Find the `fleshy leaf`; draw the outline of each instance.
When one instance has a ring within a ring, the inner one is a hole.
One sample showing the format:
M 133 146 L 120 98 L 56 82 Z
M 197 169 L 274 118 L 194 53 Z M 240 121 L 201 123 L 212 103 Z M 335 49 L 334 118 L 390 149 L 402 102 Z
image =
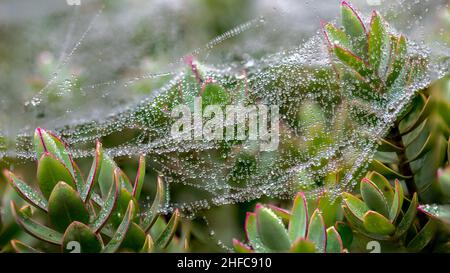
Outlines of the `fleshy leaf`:
M 71 252 L 72 250 L 70 243 L 75 241 L 80 247 L 80 253 L 98 253 L 102 250 L 103 246 L 100 236 L 94 233 L 89 227 L 82 223 L 77 221 L 74 221 L 69 225 L 64 234 L 62 245 L 62 252 Z
M 326 248 L 326 242 L 327 238 L 326 233 L 326 229 L 324 221 L 320 211 L 317 208 L 312 215 L 310 221 L 308 229 L 307 239 L 315 244 L 317 252 L 325 252 Z
M 291 218 L 291 212 L 282 208 L 276 206 L 271 204 L 268 204 L 267 207 L 273 211 L 277 216 L 283 220 L 283 222 L 288 223 L 290 223 L 289 222 Z
M 402 206 L 404 197 L 403 190 L 403 189 L 398 180 L 395 180 L 395 192 L 389 214 L 389 218 L 392 222 L 395 221 L 395 220 L 401 211 Z
M 281 219 L 279 218 L 269 209 L 260 205 L 258 205 L 256 209 L 256 216 L 257 230 L 262 243 L 268 248 L 274 251 L 288 251 L 290 248 L 290 242 L 288 234 L 284 225 L 283 224 Z
M 117 178 L 116 180 L 115 178 L 113 186 L 110 191 L 106 200 L 105 200 L 103 205 L 95 220 L 90 224 L 90 227 L 95 231 L 93 232 L 98 233 L 102 227 L 106 224 L 116 206 L 119 193 L 121 186 Z
M 17 193 L 27 200 L 27 202 L 40 209 L 47 211 L 48 207 L 48 203 L 46 199 L 42 196 L 42 194 L 38 192 L 29 186 L 24 182 L 16 177 L 12 172 L 5 170 L 4 173 L 5 177 L 7 177 L 10 182 L 11 186 L 17 191 Z
M 40 224 L 31 219 L 30 217 L 21 211 L 16 208 L 15 203 L 11 200 L 11 207 L 12 213 L 18 224 L 27 232 L 31 235 L 39 239 L 55 245 L 60 245 L 62 241 L 63 235 L 60 233 L 54 230 Z
M 64 164 L 60 162 L 57 158 L 52 155 L 48 153 L 44 153 L 40 159 L 38 163 L 37 175 L 38 183 L 40 189 L 43 195 L 48 199 L 51 193 L 58 182 L 62 181 L 68 184 L 74 189 L 76 189 L 74 178 L 70 172 L 65 166 Z
M 159 214 L 158 212 L 162 207 L 164 205 L 165 199 L 165 193 L 163 177 L 159 175 L 157 178 L 157 186 L 155 198 L 153 201 L 152 205 L 144 214 L 144 218 L 142 222 L 142 226 L 143 226 L 145 231 L 148 231 L 155 222 L 156 221 Z
M 348 193 L 343 193 L 342 197 L 343 195 L 344 202 L 348 208 L 354 215 L 355 216 L 362 221 L 364 215 L 369 209 L 365 203 L 356 197 Z
M 428 204 L 424 204 L 426 205 L 421 205 L 417 208 L 429 216 L 442 221 L 447 224 L 450 224 L 450 205 L 446 205 Z
M 334 47 L 334 51 L 337 57 L 345 64 L 351 68 L 356 72 L 363 78 L 369 75 L 370 75 L 370 71 L 365 62 L 360 58 L 351 52 L 339 46 L 335 45 Z
M 39 251 L 32 247 L 20 241 L 16 240 L 11 240 L 11 242 L 10 243 L 16 253 L 41 253 L 41 251 Z
M 364 201 L 368 208 L 377 212 L 387 217 L 389 216 L 389 210 L 387 202 L 380 189 L 372 182 L 366 178 L 363 178 L 360 185 L 360 189 L 362 197 Z
M 349 4 L 344 1 L 341 6 L 342 22 L 344 29 L 346 34 L 347 33 L 352 44 L 351 50 L 360 56 L 365 56 L 365 52 L 367 49 L 367 45 L 366 41 L 367 37 L 365 28 L 363 23 L 361 19 L 357 13 Z
M 234 239 L 233 238 L 232 244 L 233 242 L 233 247 L 236 253 L 253 253 L 253 250 L 249 247 L 243 243 L 238 240 Z
M 341 253 L 343 250 L 343 243 L 339 233 L 338 232 L 335 228 L 336 227 L 332 227 L 328 228 L 326 232 L 327 232 L 326 252 L 329 253 Z
M 158 237 L 155 242 L 155 247 L 164 249 L 168 246 L 174 236 L 179 222 L 180 214 L 178 210 L 179 209 L 176 209 L 173 214 L 165 228 Z
M 144 244 L 146 239 L 146 235 L 145 233 L 139 225 L 133 222 L 132 222 L 125 238 L 121 245 L 121 248 L 128 250 L 130 250 L 136 252 L 141 250 Z
M 336 222 L 335 227 L 339 234 L 341 239 L 342 239 L 343 247 L 349 249 L 353 241 L 353 233 L 351 229 L 343 222 Z
M 417 213 L 418 201 L 417 195 L 415 192 L 412 198 L 410 205 L 399 224 L 398 224 L 395 236 L 398 237 L 402 236 L 405 232 L 407 232 L 414 220 Z
M 291 247 L 290 252 L 295 253 L 315 253 L 316 251 L 316 247 L 314 243 L 304 238 L 299 238 L 298 240 L 293 243 Z
M 364 216 L 363 222 L 365 228 L 368 232 L 380 235 L 391 235 L 395 230 L 395 226 L 385 217 L 379 213 L 374 211 L 368 211 Z
M 152 238 L 150 234 L 147 234 L 146 237 L 144 244 L 141 250 L 141 253 L 149 253 L 153 252 L 154 247 L 154 243 Z
M 405 36 L 401 35 L 397 40 L 395 45 L 395 49 L 394 56 L 390 57 L 394 59 L 390 69 L 388 77 L 386 82 L 387 86 L 391 86 L 399 76 L 404 68 L 406 62 L 407 52 L 407 45 Z
M 248 242 L 252 247 L 254 249 L 258 252 L 268 252 L 268 251 L 262 243 L 257 230 L 256 215 L 255 213 L 247 212 L 246 216 L 245 225 L 245 230 Z
M 291 219 L 289 223 L 288 230 L 289 237 L 292 243 L 299 238 L 304 238 L 306 235 L 308 224 L 308 218 L 309 218 L 306 199 L 303 193 L 299 192 L 293 202 Z
M 338 45 L 342 46 L 344 48 L 350 48 L 350 42 L 346 34 L 341 30 L 330 23 L 328 23 L 323 26 L 325 34 L 325 35 L 330 46 L 332 47 L 337 44 Z
M 372 171 L 368 173 L 367 178 L 376 185 L 378 189 L 380 189 L 384 196 L 390 208 L 392 205 L 392 201 L 394 197 L 394 191 L 389 181 L 382 175 L 374 171 Z
M 437 229 L 437 225 L 435 221 L 431 218 L 427 223 L 413 239 L 408 243 L 407 248 L 409 251 L 414 252 L 416 253 L 420 251 L 433 239 Z
M 368 49 L 369 57 L 369 61 L 374 71 L 378 71 L 378 75 L 383 79 L 387 69 L 389 54 L 389 46 L 390 42 L 388 33 L 384 22 L 380 15 L 375 11 L 374 11 L 372 15 L 371 24 L 371 28 L 369 34 Z
M 144 184 L 145 178 L 145 167 L 146 169 L 145 156 L 143 155 L 141 155 L 139 160 L 139 164 L 135 181 L 133 189 L 132 195 L 138 200 L 140 196 L 143 184 Z
M 83 190 L 80 195 L 83 201 L 83 202 L 87 202 L 91 193 L 93 188 L 98 181 L 101 166 L 103 158 L 103 152 L 101 143 L 98 141 L 96 142 L 96 146 L 95 155 L 93 161 L 87 180 L 86 184 L 83 189 Z
M 89 214 L 87 209 L 84 203 L 81 199 L 77 192 L 65 182 L 59 182 L 54 188 L 50 196 L 49 200 L 48 215 L 53 227 L 60 232 L 64 232 L 69 225 L 74 221 L 78 221 L 84 223 L 89 223 Z
M 117 251 L 125 238 L 131 224 L 135 209 L 134 204 L 131 200 L 128 205 L 128 207 L 122 221 L 111 239 L 105 247 L 102 252 L 107 253 L 113 253 Z
M 66 145 L 56 136 L 50 132 L 41 128 L 37 128 L 34 136 L 35 148 L 37 155 L 37 159 L 41 158 L 44 153 L 49 153 L 61 161 L 74 177 L 75 172 L 72 165 L 72 161 L 68 152 L 67 153 Z

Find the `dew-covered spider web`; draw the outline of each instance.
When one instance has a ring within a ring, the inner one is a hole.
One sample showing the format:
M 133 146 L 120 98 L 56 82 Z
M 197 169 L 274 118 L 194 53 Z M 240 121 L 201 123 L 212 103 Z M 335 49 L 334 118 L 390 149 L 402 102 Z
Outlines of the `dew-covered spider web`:
M 447 1 L 382 1 L 380 6 L 370 6 L 370 1 L 352 1 L 368 24 L 371 9 L 378 9 L 390 24 L 390 32 L 407 34 L 409 55 L 427 61 L 422 73 L 404 85 L 400 84 L 389 94 L 362 96 L 354 86 L 346 84 L 335 72 L 320 26 L 321 19 L 339 23 L 339 1 L 231 1 L 219 10 L 205 10 L 204 5 L 182 1 L 83 1 L 80 6 L 68 6 L 61 0 L 44 10 L 36 6 L 33 14 L 14 1 L 5 1 L 0 5 L 21 15 L 0 15 L 2 22 L 17 28 L 16 36 L 6 37 L 11 42 L 7 59 L 11 66 L 3 65 L 0 79 L 2 83 L 0 123 L 1 143 L 0 156 L 1 160 L 25 162 L 34 159 L 32 137 L 34 128 L 43 127 L 54 131 L 68 143 L 75 158 L 91 158 L 95 139 L 101 139 L 109 155 L 116 158 L 129 157 L 145 154 L 150 168 L 163 174 L 167 185 L 168 209 L 179 208 L 188 215 L 215 206 L 253 200 L 265 196 L 289 198 L 301 190 L 313 196 L 325 191 L 335 194 L 352 188 L 366 170 L 380 140 L 402 113 L 417 92 L 448 73 L 450 51 L 444 39 L 448 34 L 449 7 Z M 261 151 L 258 140 L 218 141 L 174 139 L 171 134 L 170 108 L 199 93 L 206 81 L 212 81 L 223 88 L 234 102 L 279 106 L 279 145 L 275 151 Z M 232 23 L 219 21 L 232 16 Z

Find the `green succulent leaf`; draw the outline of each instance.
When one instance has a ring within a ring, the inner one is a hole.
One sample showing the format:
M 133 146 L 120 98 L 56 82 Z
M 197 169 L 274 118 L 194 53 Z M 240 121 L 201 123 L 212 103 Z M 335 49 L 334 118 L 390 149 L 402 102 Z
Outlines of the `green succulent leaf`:
M 298 240 L 293 243 L 291 247 L 290 252 L 295 253 L 315 253 L 316 251 L 316 247 L 314 243 L 304 238 L 299 238 Z
M 288 223 L 290 223 L 289 222 L 291 218 L 291 212 L 287 210 L 281 208 L 271 204 L 268 204 L 267 207 L 273 211 L 277 216 L 283 220 L 283 222 Z
M 252 247 L 252 248 L 258 252 L 267 252 L 269 251 L 263 244 L 259 236 L 257 229 L 256 215 L 255 213 L 247 212 L 246 216 L 245 225 L 245 230 L 248 242 Z
M 338 232 L 342 241 L 343 247 L 344 248 L 349 249 L 353 241 L 353 233 L 350 227 L 343 222 L 336 222 L 335 224 L 335 228 Z
M 366 44 L 367 37 L 365 28 L 363 23 L 361 19 L 354 9 L 350 5 L 344 1 L 341 6 L 342 24 L 344 28 L 345 33 L 347 33 L 352 44 L 351 50 L 360 56 L 365 56 L 365 52 L 367 49 L 367 42 Z
M 58 182 L 62 181 L 68 184 L 74 189 L 76 189 L 74 178 L 70 172 L 63 163 L 60 162 L 57 158 L 52 155 L 48 153 L 44 153 L 40 159 L 38 163 L 37 175 L 38 183 L 40 189 L 45 198 L 49 198 L 51 193 Z
M 127 208 L 126 212 L 121 222 L 116 231 L 111 239 L 101 252 L 108 253 L 113 253 L 117 251 L 125 238 L 126 235 L 131 225 L 133 216 L 135 213 L 135 207 L 134 202 L 130 201 Z
M 404 198 L 403 189 L 399 181 L 397 180 L 395 180 L 395 192 L 389 214 L 389 219 L 393 222 L 394 222 L 399 214 L 400 214 L 403 203 Z
M 89 221 L 89 214 L 87 209 L 84 203 L 81 199 L 77 192 L 70 186 L 64 182 L 59 182 L 54 188 L 50 196 L 49 200 L 48 215 L 51 223 L 54 228 L 60 232 L 64 232 L 69 225 L 74 221 L 78 221 L 87 224 Z
M 365 228 L 368 232 L 373 233 L 379 235 L 391 235 L 395 230 L 395 226 L 385 217 L 381 214 L 375 211 L 368 211 L 364 216 L 363 223 Z
M 437 230 L 437 226 L 436 222 L 432 219 L 430 219 L 427 223 L 413 239 L 408 243 L 407 248 L 409 251 L 413 252 L 417 252 L 421 251 L 424 247 L 428 245 L 429 242 L 433 239 L 435 234 Z
M 39 239 L 55 245 L 60 245 L 62 241 L 63 235 L 57 231 L 54 230 L 42 225 L 31 219 L 29 215 L 21 210 L 18 210 L 14 202 L 15 201 L 11 201 L 11 207 L 12 213 L 17 222 L 26 232 L 35 237 Z
M 88 201 L 91 193 L 93 188 L 98 181 L 99 176 L 100 172 L 100 168 L 102 163 L 103 157 L 103 152 L 101 143 L 98 140 L 96 143 L 96 148 L 94 157 L 92 165 L 88 176 L 86 185 L 84 186 L 82 191 L 80 195 L 84 203 Z
M 11 240 L 10 244 L 16 253 L 41 253 L 41 251 L 37 250 L 34 248 L 18 240 Z
M 340 58 L 338 59 L 351 68 L 356 72 L 357 72 L 359 76 L 363 78 L 367 76 L 371 73 L 367 66 L 367 64 L 360 58 L 351 52 L 335 44 L 334 49 L 335 54 L 338 58 Z
M 347 207 L 352 213 L 355 217 L 356 216 L 361 222 L 365 214 L 369 209 L 365 203 L 356 197 L 348 193 L 344 193 L 342 194 L 344 202 Z
M 11 185 L 21 197 L 28 201 L 27 202 L 40 209 L 46 212 L 48 208 L 48 204 L 47 200 L 43 197 L 41 193 L 38 192 L 29 186 L 24 182 L 16 177 L 12 172 L 5 170 L 4 173 L 5 177 L 8 178 L 9 181 Z
M 387 178 L 397 178 L 408 179 L 412 177 L 405 175 L 404 175 L 388 167 L 379 161 L 377 160 L 372 160 L 369 167 L 372 170 L 379 173 Z
M 155 247 L 163 249 L 167 247 L 171 241 L 174 236 L 179 222 L 180 214 L 178 210 L 179 209 L 176 209 L 173 214 L 165 228 L 158 237 L 155 242 Z
M 417 195 L 415 192 L 412 198 L 408 209 L 404 215 L 402 219 L 398 225 L 397 228 L 395 235 L 397 237 L 399 237 L 406 233 L 414 221 L 415 218 L 417 213 L 418 201 Z
M 62 242 L 62 252 L 72 252 L 71 242 L 75 242 L 79 244 L 81 253 L 98 253 L 102 250 L 103 246 L 102 240 L 99 235 L 95 234 L 90 228 L 83 223 L 77 221 L 73 221 L 67 228 L 64 234 Z
M 269 209 L 260 205 L 258 205 L 256 209 L 256 216 L 257 230 L 261 241 L 265 246 L 273 251 L 286 251 L 290 249 L 290 243 L 289 236 L 284 225 L 283 226 L 282 220 L 278 217 Z
M 146 235 L 144 231 L 139 225 L 133 222 L 130 227 L 124 240 L 121 245 L 121 248 L 124 249 L 133 251 L 137 252 L 141 250 L 144 244 L 146 239 Z
M 390 208 L 392 205 L 392 201 L 394 197 L 394 191 L 389 181 L 382 175 L 374 171 L 372 171 L 368 173 L 367 178 L 368 179 L 376 185 L 378 189 L 382 192 Z
M 294 200 L 292 210 L 292 214 L 291 219 L 289 223 L 288 230 L 289 237 L 292 243 L 299 238 L 304 238 L 306 235 L 308 224 L 308 218 L 309 218 L 306 199 L 303 193 L 299 192 Z
M 390 42 L 389 35 L 386 29 L 385 23 L 379 14 L 375 10 L 372 15 L 371 24 L 370 23 L 371 28 L 369 33 L 368 48 L 369 57 L 369 61 L 374 71 L 378 71 L 379 76 L 384 79 L 384 75 L 386 74 L 390 50 L 389 49 Z
M 407 51 L 407 44 L 405 36 L 401 35 L 401 36 L 397 38 L 394 48 L 395 48 L 394 54 L 391 58 L 395 59 L 394 60 L 392 65 L 391 66 L 388 77 L 386 82 L 387 86 L 391 86 L 399 76 L 406 63 Z
M 150 234 L 147 234 L 146 237 L 144 244 L 141 250 L 141 253 L 152 253 L 154 249 L 154 243 L 152 238 Z
M 339 233 L 338 232 L 335 228 L 336 227 L 331 227 L 327 229 L 326 253 L 341 253 L 343 250 L 343 243 Z
M 329 44 L 332 48 L 336 44 L 341 46 L 344 48 L 350 48 L 350 42 L 345 32 L 344 32 L 330 23 L 328 23 L 323 26 L 324 27 L 325 37 L 326 37 Z
M 102 198 L 106 198 L 109 194 L 112 187 L 114 187 L 115 181 L 114 176 L 114 172 L 117 167 L 116 163 L 111 159 L 107 153 L 103 153 L 103 159 L 101 163 L 100 171 L 98 181 L 100 191 Z
M 325 252 L 326 248 L 326 238 L 327 240 L 326 232 L 326 228 L 323 217 L 322 217 L 321 213 L 317 208 L 313 213 L 311 217 L 308 229 L 307 239 L 315 244 L 317 253 L 318 252 Z
M 66 145 L 56 136 L 50 132 L 41 128 L 37 128 L 35 132 L 34 138 L 35 148 L 37 155 L 38 159 L 42 157 L 44 153 L 49 153 L 53 156 L 60 160 L 73 176 L 75 176 L 75 171 L 72 165 L 73 162 L 66 148 Z
M 444 205 L 430 204 L 427 204 L 423 205 L 419 205 L 418 209 L 434 219 L 437 219 L 447 224 L 450 224 L 450 205 Z
M 154 199 L 151 207 L 144 213 L 144 217 L 141 224 L 146 232 L 150 229 L 157 219 L 159 214 L 158 213 L 159 210 L 164 206 L 165 200 L 165 191 L 163 177 L 158 175 L 157 180 L 157 186 L 155 199 Z
M 238 240 L 234 239 L 233 238 L 232 244 L 233 242 L 233 247 L 236 253 L 253 253 L 253 250 L 249 247 L 243 243 Z
M 139 164 L 135 181 L 132 194 L 134 198 L 135 197 L 138 200 L 140 196 L 143 184 L 144 184 L 145 178 L 145 171 L 146 165 L 145 160 L 145 156 L 141 155 L 139 159 Z
M 389 210 L 387 202 L 380 189 L 372 182 L 364 177 L 360 184 L 360 189 L 362 197 L 365 203 L 370 210 L 373 210 L 387 217 L 389 216 Z
M 336 197 L 333 197 L 329 194 L 325 192 L 320 197 L 318 201 L 317 208 L 321 211 L 326 227 L 330 227 L 334 225 L 336 221 L 341 219 L 342 217 L 342 208 L 341 210 L 342 199 L 340 196 Z
M 106 223 L 110 217 L 117 204 L 117 201 L 119 196 L 119 192 L 121 189 L 121 184 L 120 184 L 118 179 L 114 179 L 114 185 L 111 189 L 101 209 L 96 218 L 90 225 L 90 226 L 94 231 L 97 234 Z

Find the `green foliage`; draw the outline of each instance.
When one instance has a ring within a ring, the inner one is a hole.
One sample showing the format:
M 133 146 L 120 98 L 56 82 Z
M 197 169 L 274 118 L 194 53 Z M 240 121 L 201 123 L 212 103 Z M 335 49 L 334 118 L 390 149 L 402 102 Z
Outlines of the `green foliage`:
M 97 142 L 92 166 L 86 180 L 83 177 L 77 164 L 73 161 L 65 144 L 56 136 L 45 130 L 38 128 L 35 134 L 35 145 L 38 161 L 37 176 L 39 191 L 29 186 L 10 171 L 5 170 L 4 174 L 8 179 L 11 185 L 28 205 L 18 207 L 15 200 L 10 201 L 11 212 L 18 225 L 29 234 L 41 241 L 57 245 L 62 252 L 70 252 L 74 242 L 78 244 L 81 252 L 103 252 L 134 251 L 139 252 L 160 251 L 169 248 L 182 250 L 174 238 L 180 219 L 180 213 L 176 210 L 168 222 L 154 235 L 152 228 L 160 216 L 159 212 L 164 204 L 164 184 L 161 177 L 158 178 L 157 194 L 151 207 L 145 210 L 140 210 L 138 201 L 145 178 L 145 157 L 141 155 L 134 185 L 118 166 L 103 150 L 101 143 Z M 38 252 L 35 248 L 17 240 L 12 240 L 11 245 L 16 252 Z M 49 226 L 43 224 L 37 219 L 43 213 L 48 220 Z M 100 190 L 100 194 L 97 193 L 97 186 Z M 33 208 L 39 209 L 40 213 Z
M 308 203 L 303 193 L 298 193 L 295 199 L 291 210 L 287 211 L 271 205 L 267 206 L 258 204 L 254 212 L 247 213 L 245 224 L 245 230 L 247 237 L 248 245 L 237 240 L 233 240 L 233 245 L 236 252 L 244 253 L 251 252 L 283 252 L 306 253 L 316 252 L 339 253 L 346 251 L 343 244 L 343 239 L 338 231 L 338 227 L 332 226 L 327 229 L 324 219 L 324 214 L 319 208 L 315 209 L 310 217 L 308 213 Z

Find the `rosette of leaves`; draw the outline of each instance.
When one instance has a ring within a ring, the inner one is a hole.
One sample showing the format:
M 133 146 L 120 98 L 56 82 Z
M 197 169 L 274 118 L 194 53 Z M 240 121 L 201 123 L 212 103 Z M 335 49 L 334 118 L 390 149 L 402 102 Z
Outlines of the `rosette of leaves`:
M 410 200 L 405 197 L 402 186 L 398 180 L 395 180 L 395 186 L 392 186 L 386 178 L 378 173 L 374 172 L 370 172 L 367 176 L 363 178 L 360 184 L 360 192 L 361 198 L 349 193 L 343 193 L 343 207 L 346 218 L 353 230 L 366 237 L 382 242 L 390 243 L 396 247 L 396 251 L 405 251 L 418 252 L 425 248 L 433 239 L 435 235 L 437 226 L 435 221 L 431 219 L 426 219 L 425 224 L 417 215 L 417 209 L 419 205 L 416 192 Z
M 44 242 L 59 246 L 62 252 L 70 252 L 74 250 L 74 246 L 80 246 L 76 251 L 85 252 L 103 252 L 108 253 L 120 251 L 130 251 L 149 252 L 166 248 L 172 243 L 179 221 L 180 214 L 176 210 L 166 225 L 158 213 L 164 203 L 164 183 L 159 176 L 156 196 L 152 205 L 146 211 L 141 211 L 138 203 L 145 177 L 145 156 L 140 157 L 138 169 L 134 185 L 130 180 L 108 155 L 103 151 L 101 143 L 97 140 L 94 158 L 88 175 L 85 180 L 78 166 L 73 160 L 65 144 L 59 138 L 48 131 L 38 128 L 35 132 L 34 143 L 38 160 L 37 169 L 37 182 L 39 191 L 31 187 L 7 169 L 4 173 L 17 193 L 29 204 L 19 208 L 14 200 L 10 201 L 11 211 L 18 225 L 29 234 Z M 14 240 L 10 243 L 17 252 L 39 252 L 38 250 L 20 241 Z M 48 225 L 41 224 L 38 218 L 48 219 Z
M 359 14 L 349 4 L 344 1 L 341 6 L 342 18 L 342 28 L 338 28 L 330 23 L 324 24 L 323 28 L 328 43 L 334 66 L 344 84 L 343 93 L 349 90 L 355 98 L 356 104 L 358 100 L 372 100 L 372 104 L 383 107 L 388 111 L 394 111 L 396 106 L 389 106 L 390 97 L 401 96 L 401 92 L 409 86 L 420 80 L 427 65 L 427 60 L 408 51 L 409 47 L 405 36 L 389 33 L 389 27 L 380 15 L 374 10 L 369 26 L 365 25 Z M 446 163 L 446 141 L 449 137 L 450 113 L 450 103 L 441 90 L 445 90 L 447 80 L 443 79 L 417 93 L 408 106 L 402 112 L 387 136 L 379 140 L 379 147 L 375 159 L 371 162 L 370 169 L 378 172 L 390 179 L 398 178 L 405 181 L 409 192 L 417 192 L 421 201 L 429 203 L 442 199 L 442 194 L 435 175 L 437 170 Z M 356 105 L 355 110 L 361 112 L 361 117 L 369 122 L 379 117 L 369 109 L 358 109 Z
M 272 205 L 264 205 L 258 204 L 254 212 L 248 212 L 245 222 L 245 229 L 248 245 L 234 239 L 233 244 L 235 251 L 240 253 L 263 252 L 280 252 L 311 253 L 318 252 L 337 253 L 346 252 L 344 246 L 343 239 L 335 226 L 331 226 L 327 230 L 323 214 L 320 209 L 315 209 L 310 217 L 308 213 L 308 205 L 304 194 L 300 192 L 295 199 L 291 211 L 287 211 Z

